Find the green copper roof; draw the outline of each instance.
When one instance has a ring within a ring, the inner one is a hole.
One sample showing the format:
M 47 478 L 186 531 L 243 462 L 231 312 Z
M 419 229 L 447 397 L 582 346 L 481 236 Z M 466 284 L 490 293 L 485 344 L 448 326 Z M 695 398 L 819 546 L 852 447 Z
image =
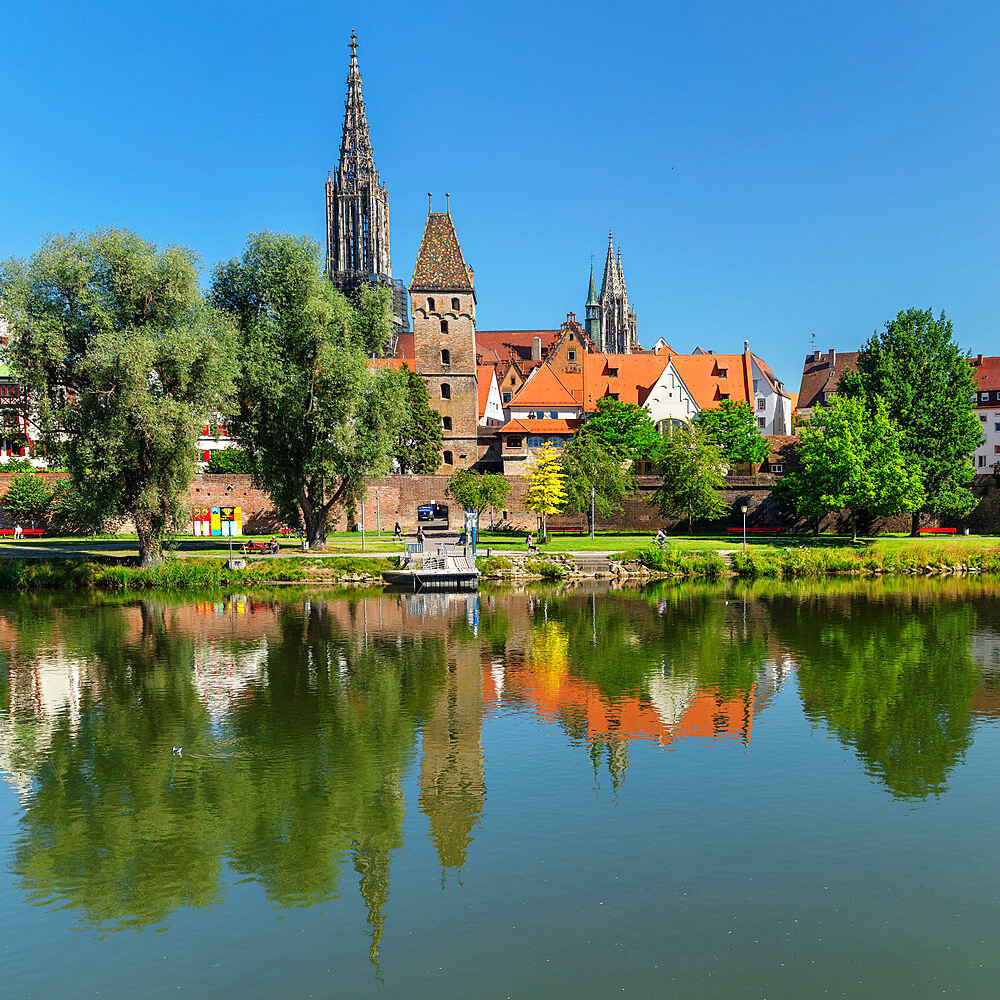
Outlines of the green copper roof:
M 594 306 L 599 305 L 594 279 L 593 267 L 591 265 L 589 291 L 586 306 Z

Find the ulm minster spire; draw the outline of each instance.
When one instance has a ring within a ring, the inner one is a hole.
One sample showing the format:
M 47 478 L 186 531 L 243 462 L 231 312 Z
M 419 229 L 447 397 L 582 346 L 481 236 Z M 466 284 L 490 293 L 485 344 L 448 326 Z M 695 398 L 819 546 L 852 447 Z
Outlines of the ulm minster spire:
M 621 250 L 619 246 L 616 259 L 612 234 L 609 230 L 609 244 L 600 296 L 600 348 L 604 353 L 621 354 L 634 352 L 638 347 L 636 311 L 629 304 L 626 286 L 621 265 Z
M 358 39 L 352 30 L 346 96 L 339 161 L 336 172 L 326 180 L 326 206 L 327 240 L 326 265 L 327 276 L 336 287 L 348 294 L 362 282 L 392 286 L 394 300 L 393 308 L 398 328 L 409 329 L 408 313 L 404 285 L 391 279 L 388 200 L 387 191 L 375 166 L 362 89 L 362 79 L 357 58 Z

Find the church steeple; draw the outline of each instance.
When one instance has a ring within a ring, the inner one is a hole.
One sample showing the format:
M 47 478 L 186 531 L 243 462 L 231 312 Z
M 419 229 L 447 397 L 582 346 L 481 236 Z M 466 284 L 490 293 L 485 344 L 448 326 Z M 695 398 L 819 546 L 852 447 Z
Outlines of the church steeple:
M 612 234 L 609 230 L 609 243 L 600 297 L 601 334 L 600 339 L 601 350 L 605 353 L 630 353 L 638 348 L 636 311 L 630 307 L 621 262 L 621 249 L 615 257 Z
M 391 277 L 387 192 L 375 167 L 362 89 L 362 79 L 358 65 L 356 36 L 352 30 L 346 100 L 338 167 L 333 178 L 328 178 L 326 185 L 327 219 L 327 275 L 335 284 L 344 285 L 351 277 L 370 276 Z
M 600 343 L 601 309 L 595 285 L 593 267 L 591 263 L 588 295 L 585 307 L 586 311 L 585 332 L 593 344 L 598 347 Z

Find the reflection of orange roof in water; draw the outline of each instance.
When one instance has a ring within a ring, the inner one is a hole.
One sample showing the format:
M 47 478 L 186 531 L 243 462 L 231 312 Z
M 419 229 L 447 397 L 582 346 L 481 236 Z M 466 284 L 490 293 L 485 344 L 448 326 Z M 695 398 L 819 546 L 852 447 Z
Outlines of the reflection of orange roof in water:
M 725 697 L 714 687 L 696 688 L 681 709 L 676 723 L 664 718 L 654 704 L 631 695 L 609 700 L 594 686 L 576 677 L 527 665 L 521 666 L 508 663 L 503 674 L 503 689 L 518 697 L 533 702 L 540 717 L 554 720 L 563 719 L 586 723 L 587 738 L 618 737 L 656 739 L 664 746 L 673 749 L 676 742 L 694 738 L 736 738 L 749 741 L 752 725 L 754 697 L 751 691 L 744 697 Z M 496 686 L 487 669 L 484 679 L 484 701 L 488 704 L 499 699 Z

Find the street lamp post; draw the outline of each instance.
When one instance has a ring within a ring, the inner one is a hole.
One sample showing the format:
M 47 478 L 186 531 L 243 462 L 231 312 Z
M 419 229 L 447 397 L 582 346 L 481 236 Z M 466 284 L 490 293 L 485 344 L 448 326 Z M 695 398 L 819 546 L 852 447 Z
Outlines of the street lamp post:
M 379 492 L 376 488 L 374 492 L 375 497 L 377 528 L 377 536 L 380 536 L 381 532 L 380 512 L 379 503 Z
M 365 541 L 365 529 L 364 502 L 365 498 L 363 496 L 361 504 L 361 546 L 362 552 L 366 552 Z
M 743 516 L 743 550 L 746 551 L 746 517 L 748 509 L 748 505 L 743 505 L 741 508 Z

